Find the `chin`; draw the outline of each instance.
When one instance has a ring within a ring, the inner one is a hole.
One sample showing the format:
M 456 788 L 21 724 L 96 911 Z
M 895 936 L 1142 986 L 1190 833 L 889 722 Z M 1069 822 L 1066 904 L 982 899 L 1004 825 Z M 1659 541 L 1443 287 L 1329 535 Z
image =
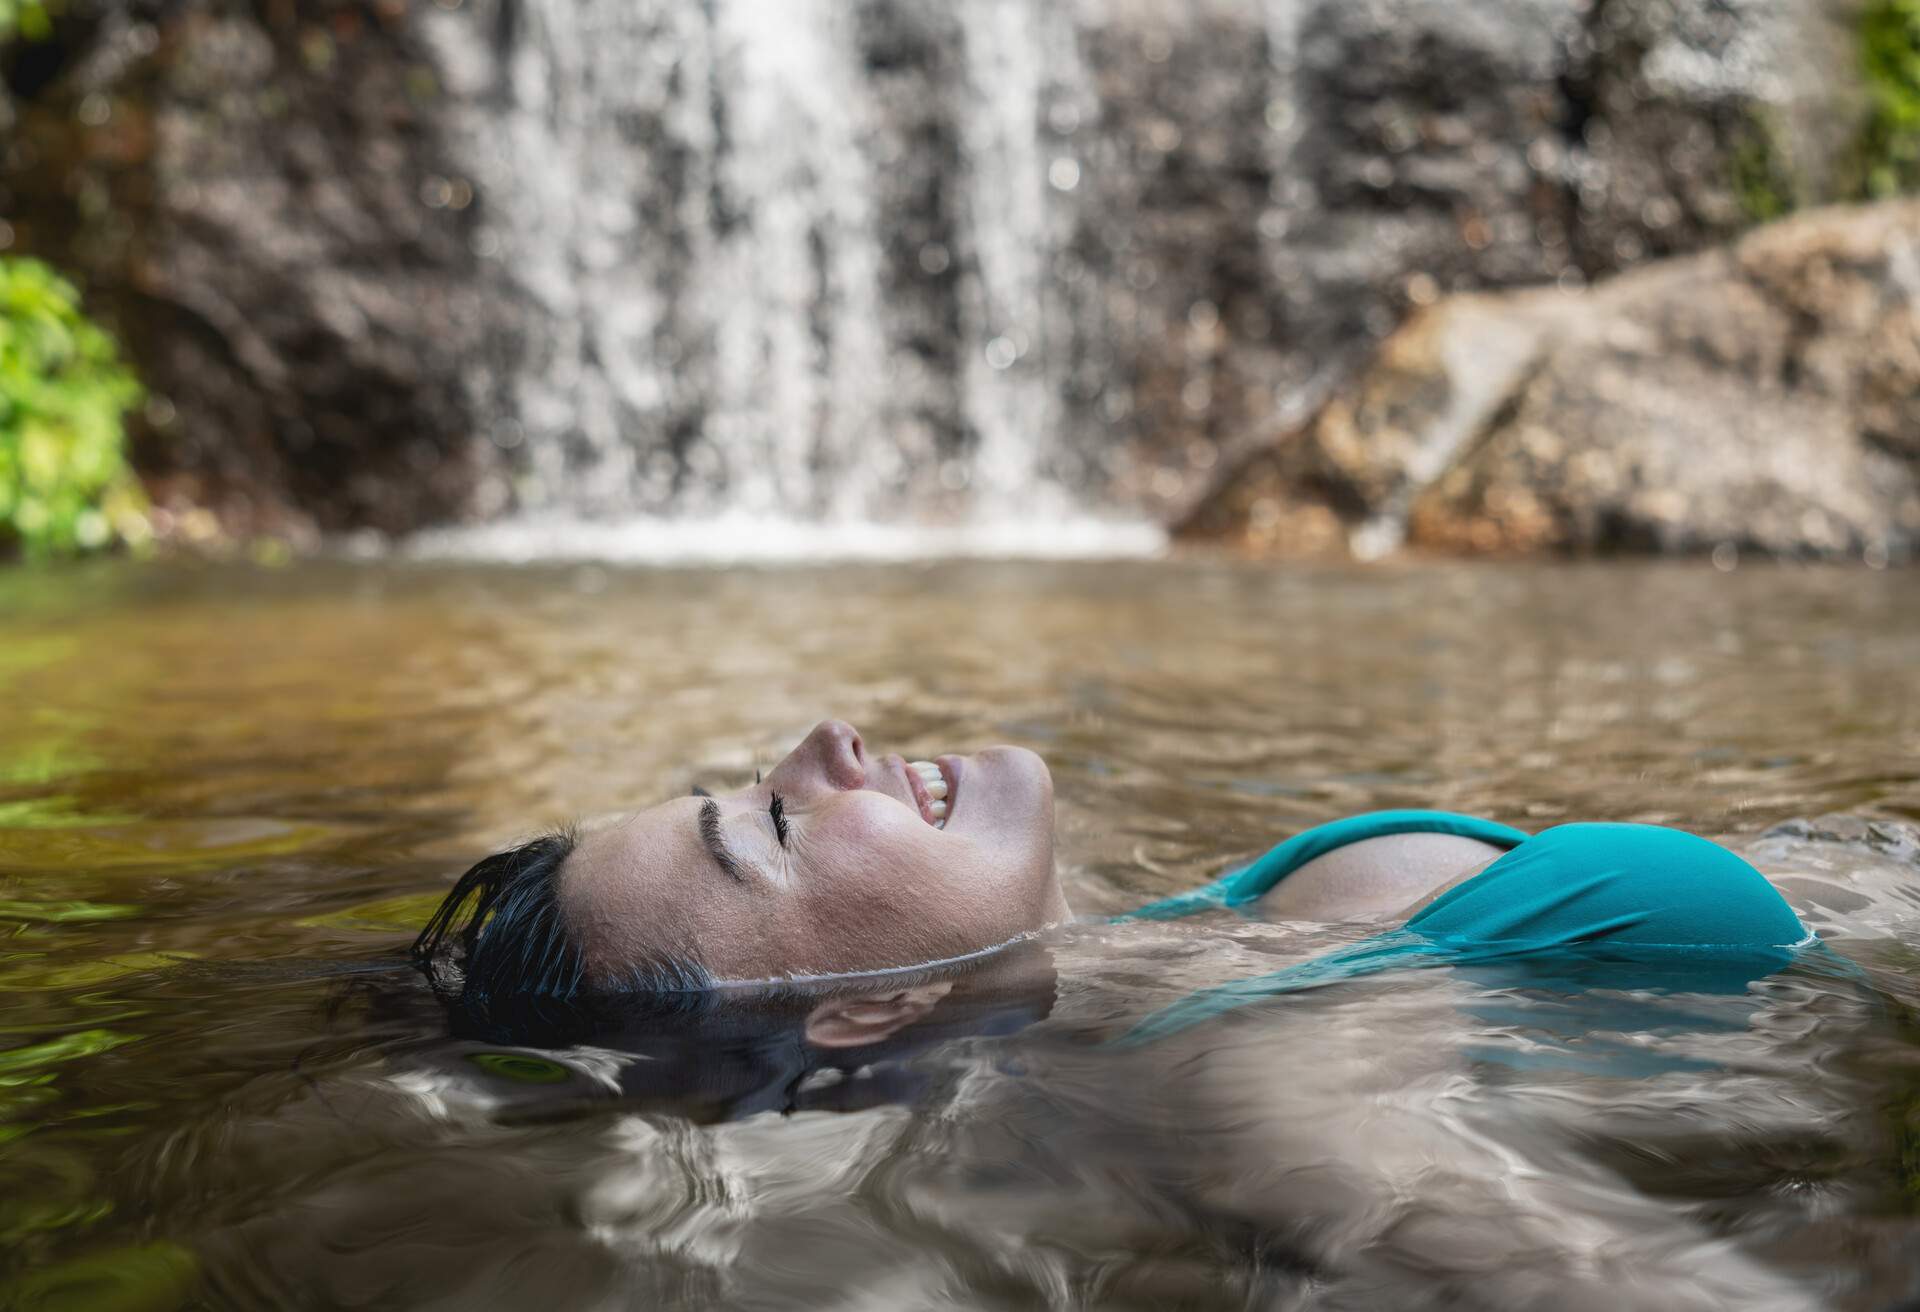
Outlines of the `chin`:
M 1008 745 L 986 748 L 976 758 L 990 763 L 994 773 L 1003 776 L 1005 787 L 1011 792 L 1027 794 L 1038 803 L 1050 818 L 1053 798 L 1053 785 L 1050 771 L 1043 758 L 1029 749 Z
M 1050 772 L 1041 757 L 1025 748 L 1002 746 L 986 749 L 970 758 L 956 810 L 956 824 L 996 844 L 1014 847 L 1024 857 L 1036 843 L 1044 849 L 1039 853 L 1050 865 L 1053 833 L 1053 787 Z M 967 814 L 969 805 L 976 808 L 971 818 Z

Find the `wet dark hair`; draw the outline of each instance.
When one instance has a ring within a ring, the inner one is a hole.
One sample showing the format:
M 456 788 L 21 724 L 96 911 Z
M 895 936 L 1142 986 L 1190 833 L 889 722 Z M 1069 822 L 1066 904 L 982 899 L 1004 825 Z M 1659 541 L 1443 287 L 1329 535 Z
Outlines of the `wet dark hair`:
M 617 996 L 625 1013 L 639 997 L 670 1014 L 698 1010 L 710 1001 L 713 978 L 691 960 L 665 957 L 633 967 L 615 992 L 593 987 L 579 946 L 559 904 L 557 883 L 560 870 L 577 845 L 577 834 L 568 829 L 549 833 L 482 859 L 461 875 L 412 945 L 410 957 L 445 1005 L 455 1034 L 504 1042 L 572 1043 L 588 1038 L 601 1027 L 606 1003 Z

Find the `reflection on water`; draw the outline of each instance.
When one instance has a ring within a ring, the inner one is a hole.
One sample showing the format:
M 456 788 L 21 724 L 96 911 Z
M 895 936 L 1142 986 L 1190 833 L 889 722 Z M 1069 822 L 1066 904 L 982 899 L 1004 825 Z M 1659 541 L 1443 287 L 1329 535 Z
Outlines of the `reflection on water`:
M 11 1294 L 28 1305 L 129 1306 L 853 1307 L 1639 1305 L 1887 1307 L 1920 1289 L 1920 859 L 1895 828 L 1759 837 L 1782 819 L 1836 812 L 1920 821 L 1920 610 L 1907 575 L 1657 566 L 1299 572 L 1181 563 L 708 573 L 307 567 L 285 573 L 112 567 L 0 577 L 0 1257 Z M 1104 1042 L 1189 989 L 1266 971 L 1369 930 L 1225 920 L 1075 928 L 1049 940 L 1047 991 L 930 1013 L 927 1031 L 864 1067 L 780 1066 L 742 1106 L 670 1107 L 632 1049 L 493 1052 L 453 1042 L 393 958 L 452 874 L 483 849 L 543 824 L 747 776 L 830 712 L 908 755 L 1011 739 L 1047 755 L 1059 786 L 1062 867 L 1079 911 L 1112 911 L 1187 885 L 1305 825 L 1374 806 L 1444 806 L 1536 828 L 1567 818 L 1656 820 L 1732 837 L 1861 971 L 1799 967 L 1732 999 L 1569 991 L 1541 978 L 1414 972 L 1272 1001 L 1138 1052 Z

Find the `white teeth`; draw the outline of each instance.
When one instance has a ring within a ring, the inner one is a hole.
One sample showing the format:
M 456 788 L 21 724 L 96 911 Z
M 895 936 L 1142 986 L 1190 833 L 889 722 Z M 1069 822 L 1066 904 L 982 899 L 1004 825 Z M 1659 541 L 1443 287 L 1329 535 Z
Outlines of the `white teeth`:
M 916 772 L 931 799 L 929 809 L 935 828 L 944 828 L 948 811 L 947 797 L 949 793 L 948 785 L 938 765 L 927 761 L 913 761 L 908 763 L 909 768 Z

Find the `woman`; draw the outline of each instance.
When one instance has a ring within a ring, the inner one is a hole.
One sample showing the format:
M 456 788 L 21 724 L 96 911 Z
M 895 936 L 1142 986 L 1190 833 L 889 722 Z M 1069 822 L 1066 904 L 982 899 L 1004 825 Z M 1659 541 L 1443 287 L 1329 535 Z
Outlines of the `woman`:
M 755 1195 L 743 1172 L 773 1170 L 757 1229 L 732 1214 L 713 1231 L 752 1245 L 784 1233 L 831 1234 L 830 1210 L 890 1196 L 916 1170 L 950 1183 L 933 1224 L 994 1254 L 1096 1254 L 1103 1271 L 1169 1216 L 1192 1216 L 1206 1233 L 1259 1235 L 1261 1260 L 1341 1292 L 1340 1305 L 1691 1309 L 1805 1307 L 1795 1284 L 1579 1150 L 1536 1125 L 1511 1142 L 1495 1124 L 1539 1088 L 1552 1106 L 1588 1107 L 1539 1070 L 1553 1055 L 1529 1043 L 1520 1087 L 1462 1099 L 1469 1068 L 1460 1017 L 1517 981 L 1497 959 L 1547 957 L 1549 986 L 1650 982 L 1697 990 L 1736 988 L 1782 964 L 1807 931 L 1755 869 L 1706 840 L 1653 826 L 1567 825 L 1534 837 L 1484 820 L 1422 812 L 1382 812 L 1312 829 L 1204 888 L 1142 908 L 1126 920 L 1230 907 L 1322 921 L 1404 912 L 1396 929 L 1270 975 L 1187 996 L 1114 1041 L 1097 996 L 1056 987 L 1047 943 L 1025 942 L 1069 915 L 1053 866 L 1052 780 L 1037 755 L 1009 747 L 921 762 L 871 754 L 852 726 L 828 720 L 750 787 L 671 800 L 578 835 L 553 835 L 483 860 L 460 880 L 415 945 L 453 1013 L 457 1047 L 392 1082 L 447 1106 L 457 1090 L 495 1114 L 541 1122 L 588 1098 L 677 1113 L 665 1123 L 620 1120 L 681 1154 L 682 1119 L 708 1127 L 688 1143 L 730 1164 L 725 1185 L 699 1191 L 729 1201 Z M 1270 1008 L 1255 1043 L 1222 1043 L 1195 1022 L 1269 994 L 1421 961 L 1472 964 L 1439 985 L 1491 971 L 1494 989 L 1398 989 L 1387 1026 L 1331 1022 L 1320 1008 Z M 725 1270 L 818 1278 L 825 1289 L 896 1287 L 912 1253 L 879 1270 L 747 1248 L 726 1251 Z M 639 1212 L 616 1251 L 688 1250 L 686 1227 Z M 608 1152 L 607 1169 L 620 1197 L 649 1198 L 672 1173 Z M 562 1172 L 534 1174 L 562 1197 L 514 1213 L 534 1218 L 599 1215 Z M 916 1103 L 932 1081 L 936 1110 L 792 1119 L 763 1115 Z M 1652 1012 L 1603 992 L 1599 1029 L 1632 1033 Z M 1005 1036 L 1050 1016 L 1051 1032 L 968 1054 L 967 1035 Z M 797 1192 L 777 1164 L 798 1150 L 821 1190 Z M 1661 1060 L 1627 1043 L 1615 1074 L 1641 1078 Z M 1097 1183 L 1119 1144 L 1132 1167 L 1117 1187 Z M 1137 1267 L 1167 1278 L 1149 1240 Z M 927 1215 L 909 1207 L 920 1247 Z
M 480 861 L 456 885 L 415 944 L 415 954 L 474 1034 L 503 1034 L 548 1025 L 559 1038 L 607 1023 L 595 1009 L 608 999 L 684 1012 L 720 990 L 837 981 L 805 1019 L 809 1040 L 890 1033 L 925 1011 L 924 973 L 1003 947 L 1069 917 L 1053 863 L 1052 779 L 1038 755 L 1011 746 L 923 761 L 872 755 L 852 725 L 825 720 L 764 778 L 731 793 L 674 798 L 587 833 L 551 835 Z M 1677 830 L 1635 825 L 1563 825 L 1536 836 L 1473 817 L 1403 810 L 1356 817 L 1307 831 L 1209 885 L 1132 913 L 1158 919 L 1213 908 L 1257 908 L 1270 917 L 1337 921 L 1405 909 L 1404 928 L 1330 957 L 1191 998 L 1142 1024 L 1132 1037 L 1150 1038 L 1256 997 L 1400 964 L 1483 960 L 1548 952 L 1607 956 L 1616 970 L 1718 991 L 1776 970 L 1812 937 L 1757 870 L 1725 849 Z M 445 968 L 453 945 L 461 948 L 458 975 Z

